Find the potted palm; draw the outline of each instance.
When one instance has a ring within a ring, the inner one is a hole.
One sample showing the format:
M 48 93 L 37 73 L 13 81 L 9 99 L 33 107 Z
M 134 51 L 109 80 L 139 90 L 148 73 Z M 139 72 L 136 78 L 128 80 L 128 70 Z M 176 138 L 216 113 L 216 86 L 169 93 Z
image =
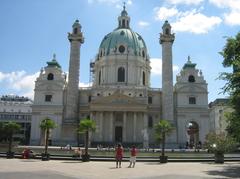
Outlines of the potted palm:
M 40 124 L 40 127 L 43 131 L 44 129 L 45 135 L 45 144 L 44 153 L 42 153 L 42 160 L 45 161 L 49 160 L 49 155 L 48 151 L 49 139 L 50 129 L 53 129 L 57 127 L 55 122 L 52 120 L 48 118 L 47 118 L 43 120 L 42 120 Z
M 155 125 L 155 135 L 158 142 L 161 142 L 161 145 L 162 149 L 161 150 L 160 163 L 167 163 L 168 158 L 169 157 L 165 156 L 165 148 L 166 136 L 170 134 L 174 128 L 173 127 L 169 121 L 165 120 L 160 120 L 158 124 Z
M 89 119 L 84 119 L 80 121 L 78 128 L 78 132 L 80 133 L 84 133 L 85 135 L 85 151 L 82 155 L 82 161 L 88 161 L 90 160 L 90 156 L 88 152 L 89 138 L 89 134 L 92 130 L 94 132 L 96 128 L 96 124 L 93 120 Z
M 13 135 L 19 131 L 21 127 L 20 125 L 14 122 L 10 122 L 3 124 L 3 128 L 2 126 L 4 132 L 5 132 L 6 137 L 7 135 L 8 143 L 8 147 L 7 158 L 13 158 L 14 156 L 14 152 L 12 152 L 12 145 L 13 139 Z
M 231 151 L 235 146 L 236 143 L 235 143 L 234 139 L 228 136 L 223 132 L 222 132 L 218 134 L 214 133 L 215 132 L 210 132 L 206 137 L 205 146 L 209 151 L 214 153 L 215 161 L 215 163 L 224 163 L 224 153 Z

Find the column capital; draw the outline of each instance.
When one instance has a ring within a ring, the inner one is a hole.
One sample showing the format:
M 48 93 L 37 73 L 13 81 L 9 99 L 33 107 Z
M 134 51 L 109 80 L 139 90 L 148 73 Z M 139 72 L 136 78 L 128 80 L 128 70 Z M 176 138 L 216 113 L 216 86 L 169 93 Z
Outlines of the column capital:
M 68 38 L 70 42 L 75 41 L 79 41 L 82 45 L 84 42 L 84 38 L 82 32 L 77 34 L 68 33 Z
M 159 43 L 162 44 L 165 42 L 169 42 L 173 43 L 175 39 L 175 34 L 167 34 L 169 35 L 161 33 L 160 32 L 160 36 Z

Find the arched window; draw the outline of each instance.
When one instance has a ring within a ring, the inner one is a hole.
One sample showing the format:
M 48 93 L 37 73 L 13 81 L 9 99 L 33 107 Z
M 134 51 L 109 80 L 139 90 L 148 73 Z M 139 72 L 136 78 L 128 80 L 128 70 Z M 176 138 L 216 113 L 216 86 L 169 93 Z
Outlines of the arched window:
M 99 81 L 98 82 L 100 86 L 101 83 L 101 71 L 99 71 Z
M 143 71 L 142 81 L 144 86 L 145 86 L 145 72 Z
M 142 56 L 145 57 L 145 53 L 146 52 L 142 51 Z
M 49 73 L 47 77 L 47 80 L 53 80 L 54 79 L 54 75 L 51 73 Z
M 123 19 L 122 22 L 122 27 L 125 28 L 125 19 Z
M 125 69 L 123 67 L 119 67 L 121 68 L 118 68 L 118 82 L 124 82 L 125 80 Z
M 169 35 L 170 33 L 168 27 L 165 31 L 166 35 Z
M 188 78 L 188 81 L 191 83 L 195 82 L 195 77 L 192 75 L 191 74 Z
M 78 33 L 78 29 L 76 28 L 74 28 L 74 34 L 77 34 Z

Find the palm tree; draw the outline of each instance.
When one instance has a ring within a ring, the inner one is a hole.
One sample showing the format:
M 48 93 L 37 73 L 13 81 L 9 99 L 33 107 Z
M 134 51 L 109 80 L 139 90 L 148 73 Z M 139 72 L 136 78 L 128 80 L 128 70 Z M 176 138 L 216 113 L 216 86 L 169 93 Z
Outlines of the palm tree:
M 173 127 L 169 121 L 165 120 L 160 120 L 158 124 L 155 125 L 155 127 L 156 139 L 160 142 L 161 142 L 162 149 L 161 151 L 160 162 L 162 163 L 166 163 L 167 161 L 167 156 L 165 156 L 165 145 L 166 135 L 168 135 L 172 132 L 173 128 Z
M 49 137 L 50 129 L 53 129 L 57 127 L 56 123 L 52 120 L 48 118 L 47 118 L 43 120 L 42 120 L 40 124 L 40 128 L 45 131 L 45 148 L 43 156 L 44 159 L 45 157 L 47 161 L 49 157 L 48 150 L 48 145 Z
M 85 157 L 83 154 L 83 160 L 88 161 L 89 159 L 88 149 L 89 137 L 89 132 L 94 131 L 95 131 L 96 127 L 96 123 L 93 120 L 89 119 L 84 119 L 80 121 L 78 129 L 79 133 L 85 133 Z
M 8 148 L 7 156 L 8 158 L 12 158 L 13 157 L 12 146 L 13 139 L 13 135 L 19 131 L 21 127 L 20 125 L 15 122 L 11 122 L 13 121 L 3 124 L 2 128 L 6 135 L 9 143 Z

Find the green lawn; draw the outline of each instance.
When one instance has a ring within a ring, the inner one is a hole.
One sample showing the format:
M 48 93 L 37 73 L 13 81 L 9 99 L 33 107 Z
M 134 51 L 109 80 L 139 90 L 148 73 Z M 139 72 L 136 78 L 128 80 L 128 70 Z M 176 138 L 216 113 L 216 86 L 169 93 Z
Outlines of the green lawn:
M 178 152 L 166 152 L 166 155 L 170 157 L 210 157 L 214 155 L 212 154 L 210 154 L 204 151 L 199 152 L 190 151 L 186 152 L 180 151 L 182 152 L 176 151 Z M 48 150 L 50 154 L 55 155 L 63 155 L 70 156 L 74 155 L 74 148 L 71 150 L 62 149 L 59 147 L 50 147 Z M 95 156 L 114 156 L 115 154 L 114 149 L 109 150 L 111 151 L 104 150 L 106 149 L 99 150 L 93 149 L 89 149 L 89 151 L 90 155 Z M 160 154 L 160 152 L 153 152 L 152 150 L 148 151 L 145 151 L 139 150 L 137 156 L 148 157 L 158 157 Z M 40 147 L 33 147 L 35 148 L 28 147 L 36 153 L 40 154 L 45 151 L 43 146 Z M 20 146 L 18 147 L 13 147 L 13 151 L 19 153 L 23 152 L 24 146 Z M 7 147 L 1 146 L 0 147 L 0 152 L 5 152 L 7 151 Z M 127 157 L 131 156 L 130 155 L 130 152 L 126 150 L 124 152 L 124 156 Z M 82 150 L 85 148 L 81 148 Z

